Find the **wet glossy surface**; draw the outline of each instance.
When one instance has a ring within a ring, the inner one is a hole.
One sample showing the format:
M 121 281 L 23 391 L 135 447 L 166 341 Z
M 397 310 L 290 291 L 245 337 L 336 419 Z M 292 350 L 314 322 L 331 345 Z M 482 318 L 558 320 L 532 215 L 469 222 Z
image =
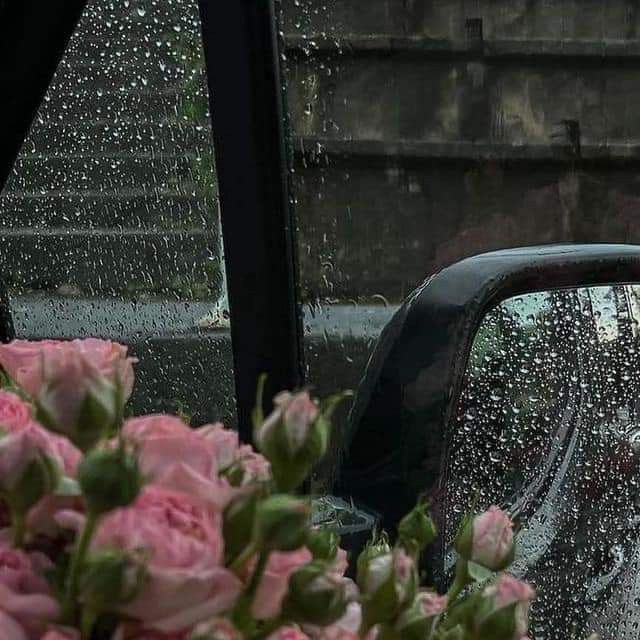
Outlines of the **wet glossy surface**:
M 639 622 L 640 516 L 640 338 L 640 286 L 619 286 L 588 288 L 529 294 L 508 300 L 485 316 L 474 341 L 455 418 L 447 461 L 445 537 L 451 542 L 463 512 L 495 503 L 509 508 L 520 528 L 515 571 L 534 583 L 540 594 L 533 611 L 533 638 L 547 640 L 584 637 L 592 630 L 618 640 L 637 638 Z

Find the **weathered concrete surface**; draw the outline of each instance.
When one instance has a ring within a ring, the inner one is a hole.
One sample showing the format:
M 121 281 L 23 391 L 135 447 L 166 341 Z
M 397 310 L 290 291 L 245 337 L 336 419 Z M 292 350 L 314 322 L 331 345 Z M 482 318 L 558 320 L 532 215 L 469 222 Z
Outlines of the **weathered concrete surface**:
M 636 143 L 640 140 L 640 122 L 632 105 L 640 103 L 640 83 L 637 69 L 571 65 L 561 66 L 532 61 L 518 63 L 448 60 L 434 60 L 426 56 L 398 53 L 392 56 L 373 54 L 344 54 L 321 62 L 313 58 L 291 62 L 289 81 L 289 101 L 295 134 L 303 136 L 322 136 L 340 139 L 436 141 L 483 140 L 513 144 L 552 144 L 566 119 L 579 122 L 583 143 L 604 144 L 613 142 Z
M 636 37 L 640 23 L 637 0 L 372 0 L 320 0 L 316 1 L 282 0 L 286 29 L 291 32 L 328 33 L 332 35 L 389 33 L 394 35 L 419 34 L 434 38 L 465 39 L 466 35 L 465 23 L 469 19 L 483 18 L 485 38 L 553 39 L 628 39 Z
M 640 124 L 635 108 L 640 102 L 639 2 L 635 0 L 550 2 L 543 0 L 332 0 L 283 0 L 288 94 L 296 157 L 295 188 L 300 239 L 303 294 L 306 299 L 367 299 L 377 294 L 397 303 L 431 271 L 468 255 L 497 248 L 551 242 L 640 242 L 638 173 L 640 168 Z
M 542 167 L 530 164 L 421 161 L 388 161 L 386 165 L 363 160 L 356 167 L 348 159 L 327 168 L 311 166 L 297 173 L 298 210 L 301 217 L 300 234 L 304 294 L 310 298 L 328 298 L 366 300 L 379 293 L 393 302 L 401 301 L 426 275 L 463 257 L 499 248 L 555 242 L 575 241 L 640 242 L 640 186 L 636 169 L 594 169 L 574 171 L 561 164 Z

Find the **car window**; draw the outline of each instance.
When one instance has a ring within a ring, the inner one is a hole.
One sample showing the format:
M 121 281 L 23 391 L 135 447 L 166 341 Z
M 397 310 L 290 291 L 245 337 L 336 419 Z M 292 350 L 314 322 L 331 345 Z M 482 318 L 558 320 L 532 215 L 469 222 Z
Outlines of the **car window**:
M 210 116 L 197 0 L 90 0 L 36 117 L 0 199 L 0 255 L 18 336 L 27 338 L 101 336 L 128 343 L 140 361 L 133 411 L 181 410 L 199 420 L 234 419 L 233 383 L 228 311 Z

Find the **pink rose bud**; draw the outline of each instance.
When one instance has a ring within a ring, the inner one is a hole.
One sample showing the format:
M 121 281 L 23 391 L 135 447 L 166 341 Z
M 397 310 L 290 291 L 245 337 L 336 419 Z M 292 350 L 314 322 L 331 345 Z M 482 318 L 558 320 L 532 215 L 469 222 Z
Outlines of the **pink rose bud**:
M 301 391 L 294 394 L 287 392 L 281 393 L 274 398 L 274 410 L 263 423 L 256 426 L 254 437 L 257 448 L 264 454 L 271 464 L 274 477 L 279 489 L 283 491 L 292 491 L 304 482 L 311 470 L 322 458 L 326 452 L 329 426 L 323 418 L 317 405 L 311 398 L 307 391 Z
M 514 549 L 513 524 L 509 516 L 496 506 L 492 506 L 485 512 L 465 522 L 456 540 L 455 547 L 460 556 L 466 560 L 475 563 L 492 571 L 499 571 L 507 567 L 513 561 Z
M 123 406 L 131 394 L 133 386 L 133 359 L 128 357 L 126 347 L 112 342 L 94 339 L 67 341 L 14 341 L 7 345 L 0 345 L 0 364 L 14 381 L 34 398 L 38 408 L 38 416 L 46 426 L 67 436 L 81 448 L 87 449 L 94 445 L 99 439 L 118 427 Z
M 448 603 L 448 596 L 441 596 L 434 592 L 426 591 L 420 591 L 416 595 L 412 603 L 399 617 L 394 627 L 399 637 L 411 640 L 428 640 L 432 638 L 441 617 L 447 609 Z
M 398 536 L 400 541 L 408 550 L 419 552 L 423 550 L 436 539 L 437 531 L 435 525 L 430 515 L 426 504 L 418 504 L 413 510 L 403 517 L 398 526 Z
M 260 548 L 272 551 L 291 551 L 299 548 L 304 544 L 311 521 L 311 503 L 307 500 L 283 494 L 271 496 L 259 502 L 256 509 L 254 530 L 255 542 Z
M 61 477 L 61 472 L 55 461 L 49 454 L 45 441 L 40 438 L 38 432 L 32 429 L 25 429 L 17 433 L 0 436 L 0 493 L 7 496 L 9 504 L 14 516 L 24 516 L 39 500 L 56 489 Z
M 347 580 L 332 573 L 330 564 L 320 561 L 313 561 L 297 570 L 291 577 L 289 581 L 289 592 L 283 606 L 286 618 L 296 620 L 301 623 L 325 627 L 335 622 L 345 614 L 348 602 L 347 593 Z
M 130 602 L 141 590 L 144 580 L 144 570 L 142 560 L 119 550 L 111 550 L 100 553 L 92 554 L 85 562 L 80 575 L 79 584 L 79 598 L 82 604 L 94 611 L 108 611 L 113 610 Z
M 481 603 L 476 609 L 474 621 L 474 628 L 480 638 L 491 638 L 495 640 L 520 640 L 527 635 L 530 603 L 535 597 L 535 592 L 530 585 L 507 574 L 501 574 L 495 583 L 485 588 L 481 595 Z
M 95 515 L 102 515 L 117 508 L 129 506 L 137 497 L 143 485 L 143 480 L 139 470 L 137 457 L 123 446 L 114 449 L 110 448 L 95 449 L 88 454 L 80 465 L 78 472 L 78 481 L 89 512 Z
M 365 556 L 360 558 L 358 562 L 358 584 L 363 594 L 363 613 L 367 628 L 375 624 L 389 621 L 393 619 L 399 610 L 413 598 L 417 587 L 417 572 L 413 559 L 400 547 L 392 551 L 384 551 L 384 545 L 374 546 L 374 551 L 364 552 Z

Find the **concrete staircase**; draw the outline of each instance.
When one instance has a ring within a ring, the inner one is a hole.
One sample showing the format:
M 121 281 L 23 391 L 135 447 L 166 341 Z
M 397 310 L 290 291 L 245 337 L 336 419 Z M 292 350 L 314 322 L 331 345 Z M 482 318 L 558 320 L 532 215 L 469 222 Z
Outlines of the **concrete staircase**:
M 218 210 L 197 3 L 193 0 L 91 0 L 45 99 L 0 200 L 0 267 L 13 289 L 97 296 L 117 294 L 178 297 L 182 299 L 217 299 L 221 292 Z

